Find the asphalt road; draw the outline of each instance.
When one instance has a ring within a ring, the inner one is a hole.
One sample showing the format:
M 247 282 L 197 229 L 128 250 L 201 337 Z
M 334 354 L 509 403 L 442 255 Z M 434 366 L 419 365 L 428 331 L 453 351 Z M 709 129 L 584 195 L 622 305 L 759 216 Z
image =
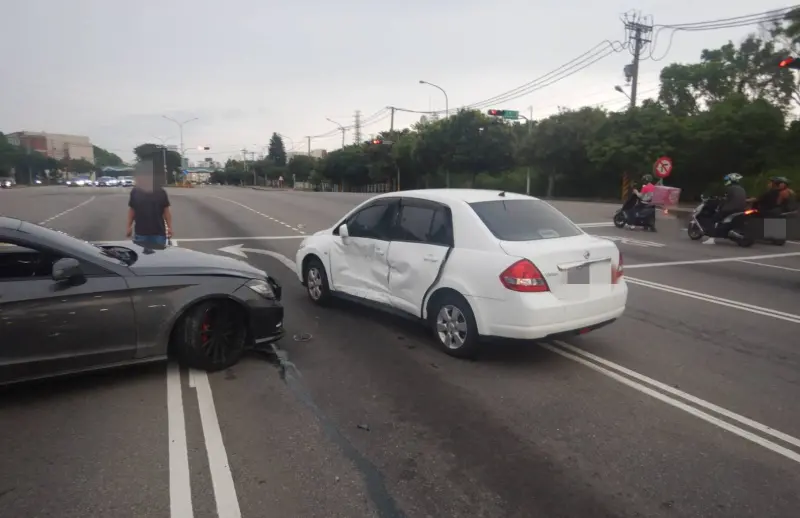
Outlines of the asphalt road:
M 590 233 L 615 238 L 623 251 L 630 291 L 627 313 L 613 325 L 567 342 L 493 347 L 477 363 L 452 359 L 434 349 L 424 331 L 408 323 L 345 303 L 329 310 L 313 307 L 289 268 L 301 236 L 332 225 L 366 195 L 208 187 L 171 190 L 176 245 L 218 254 L 244 253 L 250 262 L 274 275 L 283 284 L 288 336 L 279 345 L 294 367 L 283 380 L 273 358 L 252 356 L 225 372 L 196 376 L 161 365 L 17 387 L 0 393 L 0 517 L 257 517 L 261 518 L 454 517 L 704 517 L 797 517 L 800 500 L 800 243 L 746 249 L 726 244 L 709 246 L 690 241 L 675 220 L 663 216 L 657 233 L 618 230 L 608 226 L 614 207 L 605 204 L 553 203 Z M 0 213 L 39 222 L 88 240 L 123 240 L 127 192 L 117 188 L 41 188 L 0 191 Z M 175 469 L 184 442 L 189 461 L 189 473 Z M 181 513 L 190 492 L 193 514 Z

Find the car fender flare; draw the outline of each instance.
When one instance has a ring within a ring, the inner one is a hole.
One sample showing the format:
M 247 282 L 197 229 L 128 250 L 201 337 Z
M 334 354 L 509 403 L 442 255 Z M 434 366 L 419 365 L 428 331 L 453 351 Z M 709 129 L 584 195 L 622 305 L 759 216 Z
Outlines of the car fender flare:
M 249 315 L 244 304 L 239 300 L 229 294 L 207 294 L 202 296 L 192 299 L 184 304 L 179 310 L 175 312 L 167 322 L 159 337 L 159 344 L 168 354 L 170 347 L 173 333 L 176 327 L 190 310 L 199 304 L 206 301 L 213 300 L 226 300 L 234 303 L 244 311 L 246 322 L 249 328 Z
M 305 286 L 304 270 L 308 260 L 313 256 L 320 260 L 325 268 L 330 283 L 331 274 L 329 261 L 330 255 L 322 252 L 316 247 L 311 247 L 303 248 L 303 254 L 300 260 L 296 262 L 296 273 L 302 285 Z

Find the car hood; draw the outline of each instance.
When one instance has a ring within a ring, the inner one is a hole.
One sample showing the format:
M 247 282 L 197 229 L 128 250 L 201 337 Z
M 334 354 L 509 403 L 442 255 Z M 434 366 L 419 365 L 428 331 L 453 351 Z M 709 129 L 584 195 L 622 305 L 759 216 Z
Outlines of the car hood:
M 131 241 L 120 242 L 102 242 L 94 244 L 103 247 L 121 247 L 131 250 L 136 253 L 138 259 L 129 267 L 137 275 L 213 275 L 230 276 L 251 279 L 255 278 L 264 279 L 268 276 L 266 272 L 252 266 L 247 262 L 233 258 L 200 252 L 174 246 L 160 247 L 144 247 Z

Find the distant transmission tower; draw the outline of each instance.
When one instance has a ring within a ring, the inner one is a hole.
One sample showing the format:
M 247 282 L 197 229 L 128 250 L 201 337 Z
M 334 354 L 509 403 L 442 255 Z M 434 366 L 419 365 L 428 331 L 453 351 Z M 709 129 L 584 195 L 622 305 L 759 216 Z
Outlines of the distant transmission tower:
M 354 133 L 354 144 L 358 145 L 362 143 L 361 122 L 361 114 L 360 110 L 356 110 L 354 118 L 354 125 L 353 129 Z

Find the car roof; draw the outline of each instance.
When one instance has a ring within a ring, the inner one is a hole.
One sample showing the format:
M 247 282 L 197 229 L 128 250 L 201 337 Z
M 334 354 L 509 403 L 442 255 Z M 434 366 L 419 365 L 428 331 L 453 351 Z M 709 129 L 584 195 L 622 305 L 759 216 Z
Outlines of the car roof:
M 478 189 L 419 189 L 382 194 L 378 197 L 394 197 L 398 196 L 428 200 L 447 204 L 459 201 L 470 203 L 499 200 L 522 199 L 538 200 L 538 198 L 516 193 L 498 190 Z M 504 192 L 504 196 L 499 195 Z

